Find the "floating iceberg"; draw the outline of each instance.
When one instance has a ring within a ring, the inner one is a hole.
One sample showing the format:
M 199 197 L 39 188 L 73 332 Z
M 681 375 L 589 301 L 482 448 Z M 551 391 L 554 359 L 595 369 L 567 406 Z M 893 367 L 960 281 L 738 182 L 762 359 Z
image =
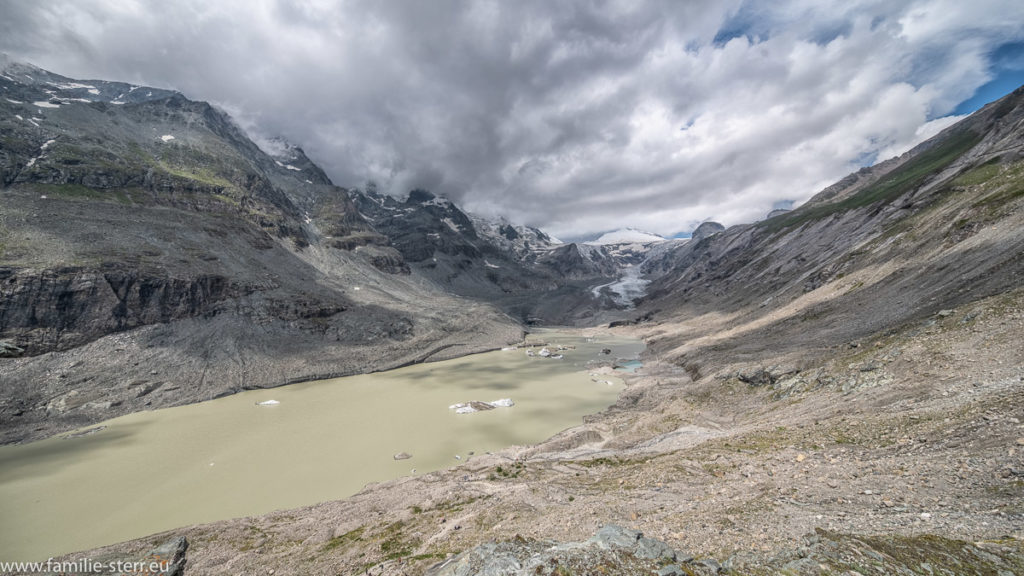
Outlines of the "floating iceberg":
M 263 402 L 257 402 L 256 405 L 261 406 L 265 406 L 276 405 L 280 404 L 280 402 L 276 400 L 270 399 L 272 400 L 261 401 Z
M 492 410 L 498 407 L 510 407 L 515 405 L 511 399 L 505 398 L 490 402 L 474 401 L 450 405 L 449 409 L 454 410 L 456 414 L 467 414 L 482 411 Z

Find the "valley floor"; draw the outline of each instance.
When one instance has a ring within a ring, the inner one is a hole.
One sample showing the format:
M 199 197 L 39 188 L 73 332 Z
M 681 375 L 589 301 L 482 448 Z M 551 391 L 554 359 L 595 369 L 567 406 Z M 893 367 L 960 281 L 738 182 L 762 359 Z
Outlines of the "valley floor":
M 488 540 L 585 540 L 604 524 L 628 526 L 701 559 L 715 559 L 727 573 L 931 573 L 984 574 L 1011 574 L 1024 572 L 1024 348 L 1024 292 L 1019 290 L 949 310 L 886 335 L 833 347 L 824 356 L 771 358 L 685 370 L 653 352 L 615 406 L 538 446 L 515 448 L 477 458 L 453 469 L 368 487 L 351 499 L 273 514 L 181 529 L 92 552 L 96 556 L 138 554 L 173 536 L 184 535 L 190 540 L 187 572 L 197 574 L 399 574 L 415 574 Z M 685 325 L 643 324 L 626 329 L 640 337 L 681 328 Z

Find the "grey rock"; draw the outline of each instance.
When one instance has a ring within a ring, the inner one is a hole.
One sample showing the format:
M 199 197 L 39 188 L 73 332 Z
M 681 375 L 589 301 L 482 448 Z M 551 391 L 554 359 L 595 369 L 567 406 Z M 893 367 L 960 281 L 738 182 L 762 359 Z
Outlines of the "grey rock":
M 740 381 L 755 387 L 765 386 L 774 384 L 775 379 L 769 371 L 763 368 L 758 368 L 741 372 L 737 376 Z
M 679 565 L 675 564 L 670 564 L 659 569 L 656 573 L 659 576 L 684 576 L 684 573 Z
M 599 530 L 589 541 L 605 548 L 624 548 L 631 549 L 635 547 L 642 537 L 642 532 L 626 528 L 616 525 L 606 525 Z
M 712 574 L 717 574 L 721 572 L 722 568 L 720 564 L 716 560 L 708 558 L 710 559 L 704 559 L 698 562 L 698 565 L 703 567 Z
M 24 349 L 8 341 L 0 341 L 0 357 L 16 357 L 22 355 L 25 351 Z
M 635 554 L 638 558 L 642 558 L 656 560 L 666 560 L 673 561 L 677 560 L 677 554 L 675 550 L 662 541 L 645 537 L 641 537 L 637 543 L 635 550 Z
M 702 240 L 725 230 L 725 228 L 722 224 L 715 222 L 709 221 L 701 224 L 692 232 L 691 239 L 691 243 L 696 243 Z
M 566 571 L 572 574 L 590 574 L 600 566 L 615 566 L 624 573 L 637 574 L 687 574 L 676 564 L 676 571 L 658 572 L 666 563 L 672 563 L 678 555 L 665 542 L 643 537 L 639 531 L 615 525 L 603 526 L 592 538 L 582 542 L 559 543 L 524 539 L 518 536 L 510 541 L 484 543 L 428 570 L 427 574 L 434 576 L 525 576 L 539 574 L 558 574 Z
M 149 561 L 161 564 L 160 573 L 169 576 L 181 576 L 185 573 L 186 557 L 186 553 L 189 545 L 187 540 L 184 535 L 167 541 L 149 552 L 147 556 L 143 558 L 143 561 Z

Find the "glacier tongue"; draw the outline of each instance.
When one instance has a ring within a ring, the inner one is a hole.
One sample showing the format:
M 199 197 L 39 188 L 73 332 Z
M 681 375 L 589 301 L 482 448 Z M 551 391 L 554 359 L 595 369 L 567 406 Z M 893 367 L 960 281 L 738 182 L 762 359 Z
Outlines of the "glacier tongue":
M 613 293 L 612 300 L 616 303 L 623 306 L 631 307 L 635 300 L 645 295 L 647 286 L 651 281 L 641 277 L 642 272 L 640 266 L 629 266 L 623 269 L 624 273 L 617 281 L 594 287 L 591 292 L 595 297 L 599 297 L 604 289 L 607 289 Z

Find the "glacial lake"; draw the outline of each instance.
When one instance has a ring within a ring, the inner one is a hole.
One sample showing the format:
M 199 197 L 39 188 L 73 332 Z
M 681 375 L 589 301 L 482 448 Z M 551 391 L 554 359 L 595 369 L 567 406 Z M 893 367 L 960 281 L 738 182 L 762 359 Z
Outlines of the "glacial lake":
M 178 527 L 308 505 L 351 496 L 369 483 L 451 467 L 478 455 L 512 446 L 538 443 L 612 404 L 624 386 L 616 375 L 590 376 L 594 366 L 618 359 L 635 359 L 645 346 L 640 341 L 606 335 L 590 337 L 538 331 L 527 339 L 572 347 L 559 359 L 527 356 L 524 349 L 497 351 L 377 373 L 304 383 L 266 390 L 250 391 L 202 403 L 133 414 L 103 422 L 104 430 L 80 437 L 60 436 L 24 445 L 0 447 L 0 561 L 32 561 L 127 540 Z M 458 415 L 449 405 L 472 401 L 489 401 L 510 398 L 515 406 Z M 394 460 L 401 451 L 413 455 L 409 460 Z M 280 402 L 274 405 L 256 405 L 269 399 Z

